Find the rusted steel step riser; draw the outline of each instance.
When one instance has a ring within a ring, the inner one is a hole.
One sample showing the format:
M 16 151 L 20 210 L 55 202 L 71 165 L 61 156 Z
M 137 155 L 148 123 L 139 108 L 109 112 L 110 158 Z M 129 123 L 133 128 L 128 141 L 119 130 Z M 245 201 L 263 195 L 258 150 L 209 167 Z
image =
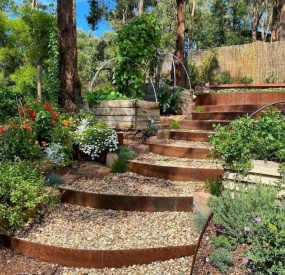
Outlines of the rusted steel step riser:
M 209 136 L 214 134 L 215 133 L 210 133 L 192 132 L 185 132 L 175 131 L 171 131 L 169 137 L 170 139 L 177 140 L 191 141 L 204 142 L 208 142 L 210 138 L 209 137 Z

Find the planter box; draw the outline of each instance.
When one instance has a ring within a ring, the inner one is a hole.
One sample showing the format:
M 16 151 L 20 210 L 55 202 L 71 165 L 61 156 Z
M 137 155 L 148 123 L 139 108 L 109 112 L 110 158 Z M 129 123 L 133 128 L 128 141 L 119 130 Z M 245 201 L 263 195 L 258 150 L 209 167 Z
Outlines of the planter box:
M 154 102 L 150 102 L 139 100 L 110 100 L 106 101 L 103 101 L 98 104 L 94 106 L 94 111 L 95 119 L 103 119 L 107 123 L 109 127 L 117 129 L 131 129 L 140 130 L 148 128 L 150 125 L 150 121 L 153 120 L 158 121 L 160 116 L 159 103 Z

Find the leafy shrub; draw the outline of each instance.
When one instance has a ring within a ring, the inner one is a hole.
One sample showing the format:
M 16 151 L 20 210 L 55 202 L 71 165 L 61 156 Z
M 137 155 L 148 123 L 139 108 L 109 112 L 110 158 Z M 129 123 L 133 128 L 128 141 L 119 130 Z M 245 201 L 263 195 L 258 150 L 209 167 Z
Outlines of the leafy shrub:
M 45 178 L 45 184 L 48 186 L 54 187 L 60 185 L 64 183 L 64 179 L 58 175 L 54 173 L 52 173 L 48 174 Z
M 273 110 L 269 110 L 261 115 L 258 121 L 248 117 L 242 117 L 233 121 L 227 126 L 216 125 L 215 128 L 216 134 L 210 138 L 210 144 L 213 146 L 211 151 L 213 155 L 221 159 L 222 163 L 225 167 L 230 166 L 237 170 L 241 173 L 246 174 L 251 168 L 250 160 L 254 158 L 270 161 L 285 162 L 285 138 L 284 134 L 285 128 L 285 117 L 280 112 Z
M 155 136 L 157 133 L 159 129 L 160 128 L 155 125 L 151 125 L 148 128 L 144 129 L 143 129 L 141 133 L 142 133 L 144 139 L 146 139 L 152 136 Z
M 275 209 L 275 201 L 277 193 L 273 187 L 256 184 L 257 185 L 249 186 L 244 192 L 235 192 L 228 190 L 223 191 L 220 197 L 211 197 L 208 203 L 214 214 L 214 222 L 223 229 L 225 234 L 235 239 L 241 243 L 251 243 L 254 235 L 254 230 L 250 226 L 256 217 L 263 217 L 269 212 Z
M 28 120 L 20 121 L 18 120 L 14 120 L 3 126 L 0 129 L 0 160 L 13 160 L 16 158 L 23 160 L 37 160 L 43 157 L 42 153 L 41 148 L 38 144 L 36 133 L 33 131 L 33 127 L 34 123 Z
M 227 237 L 228 236 L 222 235 L 218 235 L 220 236 L 213 236 L 211 240 L 212 244 L 217 248 L 224 248 L 228 250 L 235 250 L 237 245 L 237 243 L 235 239 Z
M 209 190 L 210 194 L 216 196 L 220 196 L 223 190 L 223 186 L 221 182 L 216 180 L 217 179 L 212 180 L 214 179 L 208 179 L 205 181 L 205 185 L 208 190 Z
M 127 160 L 127 161 L 132 159 L 135 158 L 136 154 L 134 151 L 125 146 L 119 146 L 117 152 L 119 159 L 126 160 Z
M 277 275 L 281 274 L 285 274 L 285 255 L 284 251 L 285 243 L 285 217 L 284 204 L 276 203 L 275 208 L 267 212 L 267 215 L 261 218 L 255 219 L 254 225 L 255 229 L 255 233 L 253 236 L 253 240 L 254 246 L 247 254 L 249 261 L 248 266 L 252 270 L 253 274 L 273 274 Z
M 241 77 L 240 82 L 242 84 L 251 84 L 253 82 L 253 78 L 246 76 L 242 78 Z
M 233 262 L 232 255 L 226 250 L 222 248 L 220 248 L 216 250 L 210 255 L 209 260 L 210 264 L 218 268 L 221 272 L 226 273 L 227 273 L 228 268 Z
M 111 83 L 106 83 L 106 84 L 100 87 L 96 88 L 91 92 L 87 92 L 85 93 L 85 97 L 88 103 L 95 104 L 97 104 L 104 100 L 122 100 L 127 99 L 129 98 L 125 95 L 116 91 L 115 87 L 110 84 Z
M 179 121 L 175 120 L 171 120 L 169 123 L 170 130 L 171 129 L 180 129 L 181 125 Z
M 182 101 L 182 88 L 176 88 L 178 87 L 173 88 L 167 87 L 169 86 L 165 86 L 163 87 L 158 89 L 157 92 L 157 96 L 160 108 L 160 112 L 163 114 L 177 114 L 179 105 Z
M 112 168 L 112 172 L 115 173 L 124 173 L 128 171 L 129 170 L 129 166 L 128 161 L 127 161 L 123 159 L 118 159 L 113 163 Z
M 24 225 L 24 218 L 23 211 L 37 207 L 40 205 L 49 205 L 49 192 L 45 188 L 45 184 L 44 177 L 40 174 L 39 170 L 30 166 L 29 163 L 22 161 L 11 162 L 7 161 L 1 161 L 0 166 L 0 220 L 7 220 L 10 226 L 13 226 L 20 230 Z M 0 230 L 3 230 L 0 224 Z
M 160 45 L 161 33 L 159 22 L 155 15 L 144 13 L 143 15 L 135 18 L 128 24 L 123 26 L 116 34 L 115 42 L 117 57 L 113 78 L 113 84 L 117 87 L 118 91 L 132 98 L 143 98 L 144 94 L 142 88 L 145 82 L 146 74 L 148 72 L 150 76 L 154 76 L 156 67 L 158 63 L 159 52 L 158 51 Z
M 231 77 L 230 73 L 226 72 L 221 72 L 220 75 L 219 75 L 215 78 L 215 82 L 218 84 L 229 84 L 233 83 L 232 77 Z

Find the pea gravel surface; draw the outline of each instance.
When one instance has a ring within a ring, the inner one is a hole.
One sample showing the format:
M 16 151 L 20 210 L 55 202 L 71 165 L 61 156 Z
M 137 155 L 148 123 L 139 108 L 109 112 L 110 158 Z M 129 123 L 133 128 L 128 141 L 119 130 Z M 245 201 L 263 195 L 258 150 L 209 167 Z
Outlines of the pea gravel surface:
M 223 169 L 221 164 L 218 160 L 214 159 L 193 159 L 174 157 L 165 156 L 157 154 L 151 153 L 146 153 L 148 154 L 144 154 L 140 155 L 132 161 L 136 162 L 149 164 L 154 165 L 173 167 L 195 168 L 208 169 Z
M 203 148 L 210 149 L 210 147 L 209 143 L 205 142 L 201 142 L 195 141 L 197 142 L 191 141 L 176 140 L 170 139 L 165 139 L 160 141 L 156 144 L 170 146 L 184 147 L 189 148 Z
M 194 257 L 182 257 L 182 258 L 167 260 L 169 261 L 160 261 L 154 262 L 150 264 L 144 265 L 136 265 L 127 267 L 119 268 L 111 268 L 95 269 L 73 268 L 66 268 L 68 267 L 59 268 L 55 274 L 60 275 L 120 275 L 184 275 L 190 273 L 191 265 Z
M 138 249 L 158 247 L 188 245 L 193 243 L 197 240 L 199 236 L 196 230 L 193 213 L 189 212 L 156 212 L 152 213 L 120 211 L 96 209 L 65 204 L 60 204 L 46 215 L 40 223 L 34 225 L 21 233 L 17 233 L 17 237 L 30 241 L 45 244 L 63 247 L 83 249 L 104 250 L 131 249 Z
M 61 186 L 64 188 L 79 191 L 95 193 L 100 194 L 118 195 L 139 196 L 162 196 L 166 197 L 171 196 L 192 196 L 194 192 L 203 190 L 205 186 L 203 182 L 181 181 L 173 181 L 162 179 L 142 176 L 135 173 L 129 172 L 125 172 L 127 173 L 117 174 L 111 173 L 103 178 L 94 178 L 90 179 L 86 178 L 82 178 L 75 180 L 65 181 L 67 182 Z

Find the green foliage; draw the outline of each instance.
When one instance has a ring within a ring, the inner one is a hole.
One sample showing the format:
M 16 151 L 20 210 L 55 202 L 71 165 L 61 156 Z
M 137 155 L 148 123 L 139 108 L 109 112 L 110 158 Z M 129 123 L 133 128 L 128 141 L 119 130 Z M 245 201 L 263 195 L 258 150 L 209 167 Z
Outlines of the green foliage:
M 142 133 L 144 139 L 146 139 L 152 136 L 155 136 L 157 133 L 159 129 L 158 126 L 154 125 L 151 124 L 148 128 L 144 129 L 143 129 L 141 133 Z
M 22 101 L 23 99 L 23 94 L 21 93 L 17 93 L 12 91 L 11 87 L 9 87 L 6 85 L 1 85 L 1 79 L 0 81 L 0 124 L 5 123 L 10 119 L 13 117 L 17 116 L 18 113 L 17 106 L 16 102 Z
M 22 120 L 12 120 L 7 124 L 1 127 L 0 128 L 0 160 L 13 160 L 16 158 L 23 160 L 37 160 L 43 157 L 42 153 L 41 148 L 37 143 L 37 136 L 33 129 L 33 122 L 26 120 L 20 121 Z
M 171 129 L 180 129 L 181 125 L 180 121 L 175 120 L 171 120 L 169 123 L 170 130 Z
M 6 221 L 12 226 L 18 229 L 24 228 L 24 216 L 23 211 L 36 208 L 40 205 L 48 205 L 50 192 L 44 189 L 44 179 L 36 168 L 32 168 L 29 163 L 18 161 L 15 162 L 3 161 L 0 164 L 0 218 L 0 230 L 3 230 L 1 222 Z
M 223 191 L 220 197 L 211 197 L 208 203 L 214 214 L 214 222 L 223 229 L 225 234 L 235 239 L 241 243 L 251 243 L 255 233 L 251 225 L 255 218 L 258 217 L 264 218 L 275 207 L 275 203 L 277 192 L 273 187 L 267 186 L 260 184 L 256 184 L 249 187 L 242 192 L 236 192 L 228 190 Z
M 88 103 L 95 104 L 93 103 L 97 104 L 104 100 L 121 100 L 128 99 L 126 95 L 123 94 L 116 91 L 116 88 L 109 83 L 107 83 L 102 86 L 97 88 L 96 88 L 91 92 L 87 92 L 85 93 L 85 97 Z
M 134 157 L 135 159 L 136 153 L 134 151 L 125 146 L 119 146 L 117 152 L 119 159 L 128 161 L 129 160 L 133 159 Z
M 216 196 L 220 196 L 223 190 L 223 186 L 221 182 L 215 179 L 208 179 L 205 181 L 205 185 L 208 190 L 209 190 L 210 194 Z
M 210 138 L 210 143 L 213 147 L 212 152 L 215 156 L 221 159 L 222 163 L 225 167 L 230 166 L 237 170 L 241 173 L 246 174 L 251 168 L 250 160 L 254 158 L 256 159 L 276 161 L 281 163 L 285 161 L 285 140 L 284 136 L 285 124 L 285 117 L 278 111 L 274 110 L 270 110 L 262 114 L 258 121 L 248 117 L 242 117 L 233 121 L 227 126 L 216 125 L 215 128 L 216 134 Z
M 265 80 L 267 84 L 268 83 L 277 83 L 278 82 L 278 78 L 275 76 L 273 72 L 268 76 L 267 76 Z
M 54 173 L 52 173 L 48 174 L 45 178 L 45 183 L 46 185 L 51 187 L 55 187 L 64 183 L 64 179 L 58 175 Z
M 243 84 L 251 84 L 253 82 L 253 78 L 252 77 L 244 76 L 244 77 L 240 79 L 240 83 Z
M 165 86 L 163 87 L 158 89 L 157 92 L 157 98 L 159 103 L 160 111 L 163 114 L 177 114 L 179 105 L 182 101 L 182 88 L 177 88 L 179 87 L 170 88 L 169 86 Z
M 143 85 L 148 72 L 150 76 L 154 75 L 158 60 L 158 50 L 160 43 L 160 27 L 157 18 L 153 15 L 144 13 L 142 16 L 137 17 L 131 21 L 128 25 L 124 25 L 118 32 L 116 38 L 115 43 L 117 47 L 117 58 L 113 78 L 113 82 L 120 93 L 122 93 L 131 98 L 144 98 Z
M 115 173 L 124 173 L 128 171 L 129 170 L 129 166 L 128 161 L 127 161 L 123 159 L 118 159 L 113 163 L 112 168 L 112 172 Z
M 228 250 L 235 250 L 237 246 L 237 243 L 235 239 L 224 235 L 219 235 L 217 236 L 213 236 L 211 239 L 212 244 L 216 247 L 214 248 L 224 248 Z
M 204 112 L 204 110 L 203 106 L 196 106 L 195 108 L 195 112 L 202 113 L 200 112 Z
M 47 101 L 51 103 L 55 106 L 57 106 L 58 102 L 58 95 L 60 86 L 59 73 L 59 52 L 57 34 L 57 30 L 55 26 L 52 26 L 49 35 L 48 54 L 48 58 L 46 62 L 47 70 L 46 83 L 45 87 L 46 93 L 46 97 Z
M 275 207 L 268 211 L 267 215 L 254 223 L 255 233 L 253 237 L 254 246 L 247 254 L 249 261 L 248 267 L 253 270 L 253 274 L 275 274 L 273 275 L 285 274 L 285 255 L 284 251 L 285 245 L 285 223 L 284 202 L 280 204 L 277 201 Z
M 228 268 L 233 262 L 232 256 L 226 249 L 220 248 L 211 253 L 209 260 L 210 264 L 216 267 L 223 273 L 227 273 Z
M 233 83 L 233 81 L 231 77 L 230 73 L 226 72 L 222 72 L 217 76 L 215 78 L 215 83 L 220 84 L 229 84 Z
M 204 54 L 203 59 L 201 65 L 197 66 L 197 74 L 196 79 L 195 77 L 196 82 L 204 84 L 204 83 L 209 82 L 211 83 L 215 81 L 215 73 L 219 66 L 217 58 L 217 52 L 215 51 L 209 51 Z

